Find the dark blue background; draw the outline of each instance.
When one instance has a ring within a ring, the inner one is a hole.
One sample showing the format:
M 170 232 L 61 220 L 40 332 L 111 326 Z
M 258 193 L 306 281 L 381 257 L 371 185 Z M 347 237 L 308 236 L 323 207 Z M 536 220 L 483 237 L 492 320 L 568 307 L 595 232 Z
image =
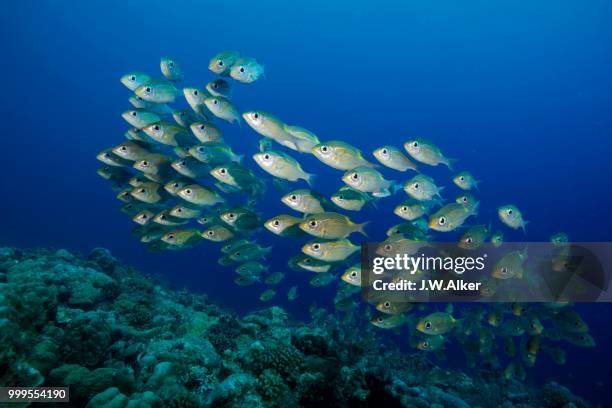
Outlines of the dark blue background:
M 105 246 L 124 261 L 150 273 L 160 273 L 176 285 L 202 291 L 242 312 L 261 306 L 257 299 L 261 287 L 235 289 L 230 271 L 216 266 L 217 249 L 208 243 L 183 253 L 149 254 L 129 234 L 132 222 L 117 211 L 119 204 L 105 181 L 96 175 L 96 152 L 120 142 L 127 127 L 119 114 L 128 107 L 129 92 L 117 80 L 129 70 L 140 70 L 158 75 L 159 56 L 172 55 L 181 63 L 188 79 L 184 83 L 201 87 L 213 77 L 207 69 L 208 59 L 220 50 L 235 49 L 258 58 L 266 67 L 266 79 L 250 86 L 235 85 L 234 98 L 240 110 L 261 109 L 314 131 L 322 140 L 342 139 L 360 147 L 366 155 L 383 143 L 400 145 L 410 136 L 424 136 L 438 143 L 448 156 L 460 159 L 456 168 L 471 170 L 480 180 L 481 220 L 499 226 L 494 210 L 499 204 L 518 204 L 529 221 L 528 240 L 546 241 L 552 232 L 565 231 L 573 241 L 611 241 L 612 108 L 612 8 L 608 1 L 501 1 L 327 2 L 252 2 L 84 2 L 4 1 L 0 6 L 1 75 L 2 79 L 0 135 L 2 154 L 0 162 L 2 230 L 0 244 L 23 247 L 52 246 L 85 252 L 96 246 Z M 611 365 L 609 305 L 593 305 L 583 309 L 599 346 L 588 350 L 570 349 L 568 364 L 562 372 L 545 364 L 537 370 L 539 378 L 558 377 L 586 396 L 604 400 Z M 307 276 L 289 272 L 283 288 L 298 284 L 301 298 L 289 308 L 302 317 L 311 301 L 329 305 L 334 289 L 308 289 Z M 383 238 L 385 229 L 401 220 L 389 211 L 403 196 L 402 192 L 375 211 L 368 210 L 354 216 L 355 221 L 374 220 L 368 231 L 374 240 Z M 320 174 L 315 188 L 329 195 L 340 186 L 340 172 L 325 167 L 312 157 L 299 156 L 305 170 Z M 299 242 L 287 242 L 263 232 L 259 241 L 274 246 L 271 269 L 286 271 L 286 254 L 299 251 Z M 245 126 L 222 127 L 237 152 L 252 154 L 257 147 L 257 135 Z M 457 195 L 447 170 L 425 169 L 446 187 L 445 198 Z M 264 214 L 291 213 L 278 200 L 280 194 L 271 189 Z M 523 234 L 506 231 L 507 239 L 523 240 Z M 400 173 L 384 172 L 391 179 Z

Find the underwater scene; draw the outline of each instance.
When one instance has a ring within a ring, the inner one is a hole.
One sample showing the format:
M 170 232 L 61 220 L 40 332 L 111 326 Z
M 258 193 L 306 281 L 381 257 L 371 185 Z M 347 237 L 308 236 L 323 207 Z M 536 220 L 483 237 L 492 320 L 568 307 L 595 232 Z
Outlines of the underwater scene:
M 2 225 L 0 239 L 0 406 L 61 406 L 103 408 L 187 407 L 551 407 L 612 407 L 612 287 L 612 189 L 612 3 L 604 0 L 515 2 L 506 0 L 373 2 L 361 1 L 258 2 L 9 0 L 0 4 L 2 70 Z

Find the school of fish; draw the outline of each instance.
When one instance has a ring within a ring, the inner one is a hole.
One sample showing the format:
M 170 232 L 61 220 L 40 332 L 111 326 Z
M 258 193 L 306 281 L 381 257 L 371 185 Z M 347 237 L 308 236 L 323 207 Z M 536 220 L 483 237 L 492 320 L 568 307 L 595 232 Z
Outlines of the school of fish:
M 272 247 L 258 245 L 256 235 L 268 232 L 283 238 L 303 240 L 302 251 L 288 260 L 289 270 L 313 272 L 310 283 L 314 288 L 337 284 L 336 310 L 354 313 L 360 304 L 361 266 L 354 261 L 361 247 L 351 241 L 358 236 L 367 237 L 367 222 L 354 222 L 346 213 L 359 213 L 366 205 L 377 209 L 377 201 L 398 193 L 407 197 L 387 217 L 399 217 L 402 221 L 389 228 L 383 249 L 414 252 L 432 240 L 432 234 L 463 230 L 457 246 L 468 250 L 490 242 L 495 247 L 503 246 L 503 230 L 492 231 L 490 223 L 471 225 L 469 220 L 477 217 L 480 204 L 475 196 L 480 182 L 467 170 L 456 173 L 448 179 L 461 191 L 452 201 L 442 197 L 444 187 L 422 172 L 429 166 L 446 166 L 452 172 L 455 161 L 428 139 L 408 138 L 401 146 L 385 145 L 373 150 L 371 161 L 359 148 L 341 140 L 320 140 L 311 130 L 288 123 L 263 110 L 239 111 L 233 99 L 234 84 L 250 84 L 264 78 L 264 66 L 253 57 L 226 50 L 212 57 L 207 68 L 216 76 L 202 87 L 182 86 L 185 76 L 179 62 L 166 56 L 160 60 L 161 79 L 136 70 L 122 76 L 119 81 L 132 92 L 128 100 L 132 106 L 121 115 L 129 126 L 123 141 L 97 154 L 102 165 L 97 174 L 110 181 L 123 212 L 134 221 L 133 235 L 154 252 L 190 249 L 204 241 L 214 242 L 219 250 L 218 264 L 233 270 L 236 286 L 266 285 L 259 298 L 264 303 L 277 298 L 275 286 L 285 279 L 285 272 L 269 270 L 267 259 L 275 255 Z M 524 379 L 526 366 L 533 366 L 542 351 L 557 364 L 564 364 L 566 356 L 560 341 L 587 348 L 596 344 L 588 332 L 588 326 L 567 302 L 534 304 L 518 303 L 477 304 L 463 308 L 461 316 L 454 316 L 452 303 L 444 308 L 425 304 L 395 303 L 382 298 L 362 313 L 375 327 L 398 332 L 407 327 L 409 343 L 417 349 L 442 358 L 446 343 L 458 341 L 471 364 L 480 361 L 497 362 L 500 347 L 509 358 L 503 374 L 508 378 Z M 315 190 L 316 180 L 314 169 L 304 170 L 299 161 L 300 154 L 310 154 L 324 164 L 338 171 L 339 190 L 328 198 Z M 260 138 L 249 158 L 235 153 L 224 136 L 223 127 L 237 125 L 244 121 Z M 264 216 L 256 207 L 268 188 L 260 170 L 269 176 L 268 181 L 283 195 L 279 198 L 289 213 Z M 526 252 L 510 253 L 493 271 L 491 279 L 519 279 Z M 517 205 L 509 204 L 497 208 L 498 219 L 505 227 L 526 232 L 527 223 Z M 569 241 L 566 233 L 553 234 L 550 241 L 561 246 Z M 293 285 L 285 296 L 290 302 L 298 298 L 298 287 Z M 381 170 L 403 175 L 403 181 L 386 179 Z M 172 106 L 184 97 L 186 108 Z

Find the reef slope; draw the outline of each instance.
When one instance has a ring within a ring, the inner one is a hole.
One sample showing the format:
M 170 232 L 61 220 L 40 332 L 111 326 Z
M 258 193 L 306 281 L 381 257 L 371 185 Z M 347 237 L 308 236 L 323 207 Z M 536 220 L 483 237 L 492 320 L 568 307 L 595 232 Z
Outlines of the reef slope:
M 168 289 L 161 283 L 118 262 L 107 250 L 98 248 L 83 258 L 62 250 L 0 248 L 0 386 L 70 386 L 71 406 L 106 407 L 284 407 L 299 406 L 322 407 L 342 406 L 433 407 L 585 407 L 592 406 L 554 381 L 537 388 L 512 380 L 504 380 L 501 373 L 485 369 L 469 376 L 461 372 L 439 368 L 420 355 L 402 353 L 373 332 L 342 321 L 336 316 L 319 310 L 309 323 L 293 321 L 282 308 L 273 307 L 240 317 L 209 301 L 206 296 Z

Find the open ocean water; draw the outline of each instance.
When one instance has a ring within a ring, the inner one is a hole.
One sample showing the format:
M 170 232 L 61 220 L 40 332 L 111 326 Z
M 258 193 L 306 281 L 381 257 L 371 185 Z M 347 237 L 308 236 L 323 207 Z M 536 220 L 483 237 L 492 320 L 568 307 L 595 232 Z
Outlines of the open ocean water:
M 612 3 L 604 0 L 515 2 L 505 1 L 439 1 L 374 2 L 360 1 L 259 2 L 143 1 L 6 1 L 0 4 L 1 142 L 2 231 L 0 245 L 23 248 L 50 247 L 85 253 L 96 247 L 108 248 L 119 260 L 149 274 L 160 275 L 174 287 L 201 293 L 243 315 L 263 307 L 258 297 L 265 286 L 237 287 L 231 270 L 217 265 L 218 244 L 203 242 L 191 250 L 151 253 L 130 234 L 134 222 L 118 211 L 120 204 L 106 181 L 96 175 L 96 153 L 121 142 L 128 126 L 119 114 L 130 108 L 127 99 L 130 93 L 118 80 L 132 69 L 159 76 L 159 57 L 173 56 L 186 74 L 181 86 L 203 86 L 215 77 L 208 69 L 209 58 L 223 50 L 236 50 L 265 64 L 265 77 L 250 85 L 233 83 L 232 99 L 241 112 L 258 108 L 313 131 L 322 141 L 338 139 L 359 147 L 368 160 L 375 161 L 370 152 L 385 143 L 400 147 L 409 137 L 422 136 L 434 142 L 447 156 L 457 159 L 455 170 L 468 170 L 481 181 L 477 195 L 481 203 L 477 221 L 504 230 L 506 241 L 547 241 L 553 233 L 564 231 L 572 242 L 607 242 L 612 240 L 612 159 Z M 552 378 L 591 402 L 611 406 L 612 366 L 611 304 L 576 305 L 597 344 L 587 349 L 566 345 L 567 361 L 562 367 L 543 357 L 527 373 L 527 382 L 540 386 Z M 303 241 L 277 237 L 265 230 L 257 233 L 257 242 L 274 248 L 266 260 L 272 271 L 287 272 L 273 303 L 284 307 L 296 318 L 307 320 L 312 302 L 333 311 L 336 285 L 315 289 L 308 284 L 309 272 L 294 273 L 286 266 L 289 256 L 299 253 Z M 402 191 L 350 216 L 356 222 L 371 221 L 366 228 L 370 241 L 382 241 L 389 226 L 401 222 L 391 210 L 406 197 Z M 243 120 L 241 126 L 220 123 L 226 141 L 260 177 L 268 176 L 252 160 L 260 138 Z M 313 188 L 329 197 L 341 186 L 340 173 L 313 157 L 289 151 L 308 173 L 317 173 Z M 517 205 L 529 222 L 526 235 L 501 226 L 496 207 L 510 203 Z M 293 213 L 280 202 L 281 194 L 268 183 L 268 191 L 257 207 L 266 219 L 280 213 Z M 420 166 L 422 170 L 446 187 L 441 196 L 448 200 L 459 193 L 447 168 Z M 465 361 L 454 345 L 441 365 L 463 370 Z M 408 353 L 416 352 L 400 334 L 383 334 Z M 386 178 L 404 181 L 413 174 L 381 169 Z M 296 284 L 300 295 L 295 302 L 287 302 L 285 292 Z M 457 240 L 457 233 L 439 236 L 440 240 Z M 462 304 L 454 309 L 461 316 Z

